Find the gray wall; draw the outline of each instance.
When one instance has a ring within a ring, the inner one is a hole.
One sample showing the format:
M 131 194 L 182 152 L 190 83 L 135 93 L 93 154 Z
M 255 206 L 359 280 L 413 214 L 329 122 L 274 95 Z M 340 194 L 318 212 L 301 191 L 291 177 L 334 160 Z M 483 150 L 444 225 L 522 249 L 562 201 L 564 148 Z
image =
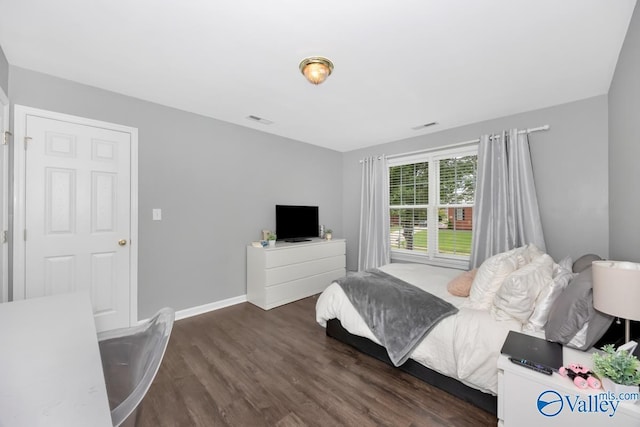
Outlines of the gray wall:
M 346 232 L 348 269 L 357 270 L 357 264 L 360 186 L 360 170 L 359 159 L 370 155 L 395 154 L 448 145 L 474 139 L 483 134 L 510 128 L 526 128 L 549 124 L 551 130 L 533 133 L 530 137 L 532 159 L 543 226 L 548 252 L 557 260 L 569 255 L 575 258 L 585 253 L 595 253 L 605 257 L 609 255 L 608 183 L 607 158 L 607 96 L 604 95 L 584 100 L 469 125 L 431 134 L 345 153 L 343 160 L 344 189 L 343 228 Z
M 640 157 L 640 97 L 640 6 L 636 5 L 634 13 L 622 48 L 609 92 L 609 154 L 610 254 L 612 259 L 640 262 L 640 169 L 637 164 Z
M 8 95 L 8 85 L 9 65 L 6 57 L 0 45 L 0 87 L 4 92 L 4 93 Z
M 260 230 L 275 227 L 275 203 L 319 205 L 321 222 L 333 228 L 337 236 L 342 235 L 341 224 L 342 179 L 340 169 L 341 153 L 275 136 L 31 71 L 11 66 L 9 83 L 12 103 L 136 127 L 139 131 L 139 316 L 144 319 L 164 305 L 182 309 L 245 295 L 246 244 L 260 238 Z M 152 221 L 152 208 L 162 208 L 163 221 Z

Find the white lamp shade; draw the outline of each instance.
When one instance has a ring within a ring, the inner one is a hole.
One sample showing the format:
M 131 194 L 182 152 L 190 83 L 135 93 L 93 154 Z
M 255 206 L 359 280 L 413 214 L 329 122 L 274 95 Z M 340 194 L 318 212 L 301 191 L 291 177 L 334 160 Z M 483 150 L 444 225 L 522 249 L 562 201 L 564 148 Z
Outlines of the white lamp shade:
M 594 308 L 601 312 L 625 319 L 640 321 L 640 264 L 631 262 L 609 261 L 595 261 L 592 263 L 593 283 L 593 298 Z

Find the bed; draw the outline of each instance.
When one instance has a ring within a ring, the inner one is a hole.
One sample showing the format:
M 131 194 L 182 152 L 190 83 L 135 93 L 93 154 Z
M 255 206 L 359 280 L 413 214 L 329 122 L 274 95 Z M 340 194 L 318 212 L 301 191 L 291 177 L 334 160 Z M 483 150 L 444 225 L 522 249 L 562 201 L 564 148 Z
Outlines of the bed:
M 412 351 L 407 362 L 402 364 L 399 368 L 492 413 L 496 413 L 496 398 L 498 385 L 497 362 L 503 342 L 510 330 L 521 331 L 540 337 L 546 337 L 544 327 L 559 297 L 576 275 L 572 270 L 571 260 L 563 260 L 563 265 L 555 263 L 551 257 L 531 245 L 500 254 L 487 260 L 472 277 L 468 296 L 454 296 L 447 290 L 448 284 L 461 276 L 462 270 L 419 264 L 394 263 L 383 266 L 380 270 L 430 293 L 455 306 L 458 312 L 439 321 Z M 388 353 L 349 299 L 341 285 L 334 282 L 319 296 L 316 306 L 316 321 L 326 328 L 327 334 L 381 360 L 391 363 Z M 564 344 L 571 342 L 573 347 L 588 346 L 585 339 L 590 314 L 582 321 L 574 323 L 572 331 L 565 331 Z M 572 323 L 561 317 L 570 309 L 558 307 L 555 322 L 562 325 Z

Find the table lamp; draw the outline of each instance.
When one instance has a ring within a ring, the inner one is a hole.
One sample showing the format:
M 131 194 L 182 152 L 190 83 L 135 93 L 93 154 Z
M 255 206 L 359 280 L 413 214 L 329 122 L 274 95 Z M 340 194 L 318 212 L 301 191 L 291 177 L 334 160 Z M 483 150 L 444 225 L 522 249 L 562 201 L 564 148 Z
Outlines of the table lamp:
M 613 261 L 594 261 L 592 265 L 593 281 L 593 298 L 594 308 L 599 311 L 625 320 L 625 343 L 630 342 L 630 320 L 640 321 L 640 263 Z

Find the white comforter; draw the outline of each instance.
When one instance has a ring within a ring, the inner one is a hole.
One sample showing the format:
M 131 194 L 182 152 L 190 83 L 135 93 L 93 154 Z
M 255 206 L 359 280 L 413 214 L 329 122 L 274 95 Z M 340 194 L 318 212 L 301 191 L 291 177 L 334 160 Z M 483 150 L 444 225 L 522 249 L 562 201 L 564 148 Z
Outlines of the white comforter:
M 476 310 L 465 307 L 466 298 L 457 297 L 449 294 L 446 288 L 448 282 L 462 272 L 460 270 L 417 264 L 398 264 L 385 265 L 382 270 L 437 296 L 451 303 L 459 308 L 459 312 L 440 321 L 412 353 L 411 358 L 424 365 L 447 376 L 455 378 L 469 386 L 491 394 L 497 394 L 497 360 L 503 343 L 509 330 L 521 331 L 522 325 L 516 320 L 495 320 L 489 311 Z M 326 321 L 335 318 L 340 320 L 343 327 L 352 334 L 364 337 L 380 344 L 350 302 L 338 283 L 332 283 L 319 297 L 316 307 L 316 319 L 319 324 L 326 327 Z

